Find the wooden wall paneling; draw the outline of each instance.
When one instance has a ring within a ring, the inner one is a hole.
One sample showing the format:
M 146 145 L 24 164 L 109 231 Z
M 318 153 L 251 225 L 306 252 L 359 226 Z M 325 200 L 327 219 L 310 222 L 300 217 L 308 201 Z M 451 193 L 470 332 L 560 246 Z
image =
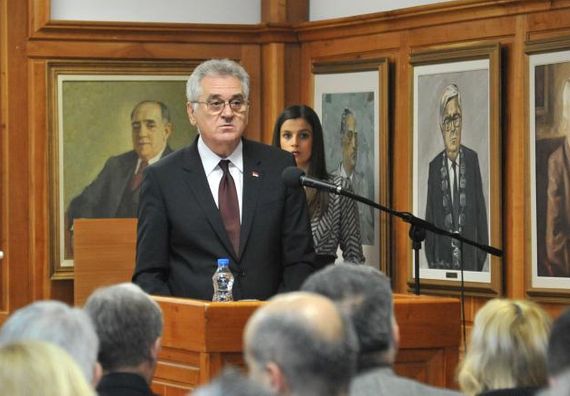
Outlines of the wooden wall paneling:
M 4 251 L 5 257 L 1 262 L 3 277 L 0 313 L 0 322 L 2 322 L 10 312 L 28 303 L 32 297 L 32 264 L 30 260 L 30 249 L 32 242 L 30 236 L 31 227 L 29 214 L 30 194 L 29 172 L 32 165 L 28 149 L 30 142 L 28 111 L 28 73 L 26 51 L 28 3 L 16 0 L 3 0 L 0 4 L 0 36 L 1 46 L 0 75 L 2 115 L 0 141 L 1 156 L 0 165 L 2 187 L 0 200 L 1 206 L 0 220 L 2 245 L 0 249 Z
M 532 40 L 547 39 L 570 35 L 570 27 L 568 23 L 570 16 L 569 1 L 562 1 L 560 2 L 555 2 L 561 7 L 563 6 L 567 8 L 553 9 L 548 9 L 541 12 L 529 13 L 527 16 L 527 23 L 526 30 L 528 35 L 527 39 Z
M 286 43 L 285 54 L 285 106 L 302 103 L 306 104 L 302 98 L 302 86 L 306 86 L 309 82 L 302 79 L 301 66 L 301 55 L 300 46 L 297 44 Z
M 0 0 L 0 251 L 2 251 L 2 256 L 0 259 L 0 314 L 7 311 L 8 292 L 9 286 L 7 261 L 3 259 L 7 244 L 6 238 L 8 234 L 7 219 L 8 210 L 6 197 L 7 175 L 5 171 L 7 168 L 7 131 L 6 127 L 7 111 L 7 88 L 7 51 L 7 17 L 7 0 Z
M 30 235 L 32 242 L 30 246 L 30 261 L 34 267 L 32 273 L 33 285 L 33 300 L 39 299 L 50 294 L 46 292 L 50 289 L 49 254 L 50 232 L 48 221 L 48 215 L 49 207 L 43 203 L 50 202 L 49 195 L 51 189 L 48 183 L 49 178 L 48 174 L 50 167 L 48 160 L 49 144 L 47 130 L 47 102 L 46 67 L 45 62 L 39 61 L 29 61 L 29 68 L 30 72 L 28 112 L 30 141 L 29 150 L 31 161 L 29 177 L 31 190 L 29 196 L 30 212 Z
M 524 298 L 526 282 L 525 275 L 527 265 L 531 264 L 530 250 L 527 246 L 528 241 L 526 224 L 524 215 L 530 206 L 526 175 L 528 170 L 528 165 L 525 147 L 527 139 L 527 97 L 525 92 L 526 58 L 524 51 L 526 24 L 526 16 L 522 15 L 516 17 L 513 43 L 504 47 L 506 59 L 504 70 L 504 94 L 503 98 L 504 110 L 504 144 L 509 150 L 503 150 L 505 158 L 505 185 L 511 187 L 504 190 L 505 200 L 509 205 L 505 207 L 505 257 L 503 261 L 508 296 L 516 298 Z
M 285 106 L 285 68 L 285 43 L 271 43 L 262 45 L 262 70 L 261 81 L 262 91 L 261 100 L 262 104 L 261 108 L 262 118 L 262 133 L 261 140 L 270 144 L 272 139 L 273 124 Z
M 267 23 L 278 23 L 282 22 L 295 23 L 307 21 L 309 16 L 309 7 L 308 0 L 282 0 L 278 1 L 272 0 L 261 0 L 262 18 L 262 22 Z
M 391 158 L 393 162 L 391 167 L 393 171 L 392 180 L 392 207 L 399 211 L 409 211 L 412 205 L 411 178 L 413 148 L 412 133 L 412 110 L 409 99 L 412 93 L 410 60 L 409 33 L 403 32 L 400 39 L 401 44 L 394 67 L 395 71 L 394 81 L 397 88 L 392 91 L 393 98 L 390 100 L 395 103 L 394 120 L 394 127 L 392 131 Z M 393 242 L 391 256 L 393 260 L 392 267 L 393 286 L 396 292 L 407 292 L 407 280 L 411 278 L 412 244 L 409 235 L 409 225 L 397 219 L 392 219 L 391 238 Z
M 241 45 L 189 43 L 146 43 L 122 41 L 92 41 L 94 42 L 75 40 L 75 36 L 70 36 L 66 41 L 48 40 L 32 40 L 28 42 L 27 48 L 30 58 L 51 59 L 71 59 L 102 60 L 107 59 L 130 60 L 202 60 L 213 58 L 225 57 L 235 59 L 240 59 L 242 52 Z
M 451 22 L 437 26 L 423 27 L 416 29 L 410 30 L 410 47 L 414 48 L 418 48 L 426 46 L 442 45 L 470 41 L 481 41 L 485 40 L 498 39 L 503 36 L 509 36 L 513 34 L 515 18 L 510 16 L 490 19 L 482 19 L 459 23 Z
M 245 134 L 248 138 L 262 142 L 262 120 L 263 114 L 261 114 L 262 110 L 263 91 L 262 80 L 262 65 L 261 67 L 262 57 L 261 50 L 259 45 L 245 45 L 240 48 L 240 59 L 243 66 L 248 72 L 250 76 L 250 98 L 249 121 Z
M 7 80 L 7 41 L 7 0 L 0 0 L 0 251 L 2 251 L 2 257 L 0 257 L 0 315 L 7 311 L 8 291 L 9 290 L 7 261 L 3 259 L 7 244 L 6 238 L 8 234 L 7 219 L 8 210 L 7 205 L 7 201 L 5 196 L 7 183 L 7 175 L 5 171 L 7 168 L 7 130 L 6 126 L 7 112 L 7 88 L 6 90 Z

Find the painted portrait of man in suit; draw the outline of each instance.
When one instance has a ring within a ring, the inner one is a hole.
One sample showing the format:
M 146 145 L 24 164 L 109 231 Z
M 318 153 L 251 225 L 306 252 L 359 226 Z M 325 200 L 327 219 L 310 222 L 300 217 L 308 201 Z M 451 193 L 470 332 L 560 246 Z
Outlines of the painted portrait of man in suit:
M 116 80 L 107 76 L 85 76 L 62 77 L 59 94 L 61 98 L 59 113 L 61 121 L 59 126 L 61 178 L 61 232 L 63 243 L 62 266 L 72 265 L 73 251 L 73 220 L 80 218 L 135 218 L 137 210 L 140 181 L 144 168 L 190 141 L 195 129 L 190 127 L 179 99 L 185 96 L 185 81 L 174 75 L 171 80 L 166 79 L 156 81 L 148 77 L 129 76 Z
M 374 124 L 374 96 L 372 92 L 356 92 L 352 93 L 337 93 L 325 94 L 322 99 L 323 125 L 325 132 L 325 148 L 327 155 L 327 165 L 331 174 L 347 178 L 351 183 L 353 191 L 359 195 L 374 201 Z M 374 212 L 372 208 L 362 203 L 357 203 L 358 207 L 362 241 L 363 245 L 375 245 Z
M 462 131 L 463 111 L 461 103 L 461 96 L 458 86 L 453 83 L 446 86 L 441 96 L 439 127 L 445 148 L 429 163 L 428 187 L 425 219 L 443 229 L 452 232 L 458 232 L 465 237 L 481 244 L 488 245 L 488 233 L 487 212 L 479 163 L 478 154 L 462 143 Z M 487 259 L 487 253 L 468 244 L 463 244 L 462 250 L 459 242 L 454 239 L 428 232 L 425 241 L 425 251 L 429 268 L 438 269 L 463 269 L 469 271 L 481 271 Z
M 570 62 L 558 62 L 554 64 L 541 64 L 534 69 L 534 117 L 534 164 L 534 206 L 535 253 L 533 260 L 535 267 L 534 276 L 543 278 L 536 281 L 537 285 L 546 286 L 543 282 L 547 279 L 554 281 L 553 287 L 568 287 L 563 278 L 570 278 L 570 206 L 568 197 L 570 196 Z

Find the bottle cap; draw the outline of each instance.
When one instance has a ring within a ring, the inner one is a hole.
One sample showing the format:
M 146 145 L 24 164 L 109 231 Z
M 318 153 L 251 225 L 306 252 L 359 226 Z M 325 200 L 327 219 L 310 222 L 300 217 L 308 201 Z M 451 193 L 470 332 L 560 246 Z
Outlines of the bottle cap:
M 217 260 L 218 266 L 228 266 L 229 264 L 229 259 L 227 258 L 218 258 Z

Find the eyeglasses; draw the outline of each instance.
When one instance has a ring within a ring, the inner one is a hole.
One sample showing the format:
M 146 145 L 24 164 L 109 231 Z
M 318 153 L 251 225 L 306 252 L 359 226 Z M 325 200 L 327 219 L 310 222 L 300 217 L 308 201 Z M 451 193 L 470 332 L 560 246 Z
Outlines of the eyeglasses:
M 445 131 L 449 131 L 453 128 L 457 128 L 457 127 L 461 126 L 462 120 L 462 116 L 459 114 L 454 115 L 456 116 L 450 117 L 446 117 L 443 121 L 443 126 L 445 130 Z
M 214 99 L 207 101 L 194 101 L 191 103 L 197 103 L 206 105 L 206 108 L 208 112 L 214 115 L 221 113 L 224 109 L 227 104 L 234 113 L 241 113 L 245 112 L 249 103 L 246 99 L 236 98 L 224 101 L 219 99 Z

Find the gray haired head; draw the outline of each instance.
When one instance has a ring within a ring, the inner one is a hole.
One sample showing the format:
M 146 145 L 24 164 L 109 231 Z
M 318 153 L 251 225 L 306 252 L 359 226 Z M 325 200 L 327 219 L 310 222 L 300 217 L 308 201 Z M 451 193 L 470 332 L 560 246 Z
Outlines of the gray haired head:
M 244 98 L 247 100 L 249 98 L 250 86 L 250 77 L 244 68 L 238 63 L 229 59 L 211 59 L 200 64 L 194 69 L 187 82 L 186 88 L 187 102 L 193 102 L 198 101 L 202 93 L 201 81 L 207 76 L 228 76 L 237 78 L 241 83 Z
M 137 285 L 130 283 L 122 283 L 116 285 L 100 288 L 95 291 L 87 300 L 84 309 L 92 319 L 100 340 L 99 361 L 104 370 L 112 372 L 120 368 L 135 367 L 144 362 L 152 362 L 151 349 L 156 341 L 162 335 L 163 322 L 161 309 L 156 302 Z
M 393 345 L 394 340 L 393 329 L 393 307 L 392 292 L 389 279 L 380 271 L 370 266 L 345 263 L 339 263 L 327 267 L 309 276 L 301 287 L 301 290 L 320 294 L 332 299 L 346 315 L 352 320 L 360 345 L 360 355 L 378 352 L 388 352 Z
M 457 104 L 460 111 L 462 110 L 461 101 L 461 96 L 457 85 L 453 83 L 446 86 L 443 93 L 440 101 L 439 114 L 439 120 L 440 128 L 443 132 L 444 128 L 443 124 L 445 115 L 445 109 L 449 101 L 453 99 L 453 98 L 457 98 Z
M 93 323 L 87 314 L 80 309 L 71 307 L 62 302 L 49 300 L 35 302 L 14 312 L 4 324 L 0 330 L 0 344 L 5 344 L 16 341 L 33 340 L 46 341 L 57 345 L 69 353 L 84 373 L 89 383 L 93 383 L 93 378 L 96 365 L 99 342 Z
M 271 299 L 268 304 L 257 310 L 247 323 L 245 334 L 245 346 L 246 360 L 253 363 L 254 367 L 266 367 L 272 362 L 282 370 L 290 393 L 301 396 L 338 395 L 348 390 L 351 378 L 355 371 L 358 348 L 358 343 L 351 323 L 343 317 L 340 311 L 330 300 L 312 293 L 293 292 L 279 295 Z

